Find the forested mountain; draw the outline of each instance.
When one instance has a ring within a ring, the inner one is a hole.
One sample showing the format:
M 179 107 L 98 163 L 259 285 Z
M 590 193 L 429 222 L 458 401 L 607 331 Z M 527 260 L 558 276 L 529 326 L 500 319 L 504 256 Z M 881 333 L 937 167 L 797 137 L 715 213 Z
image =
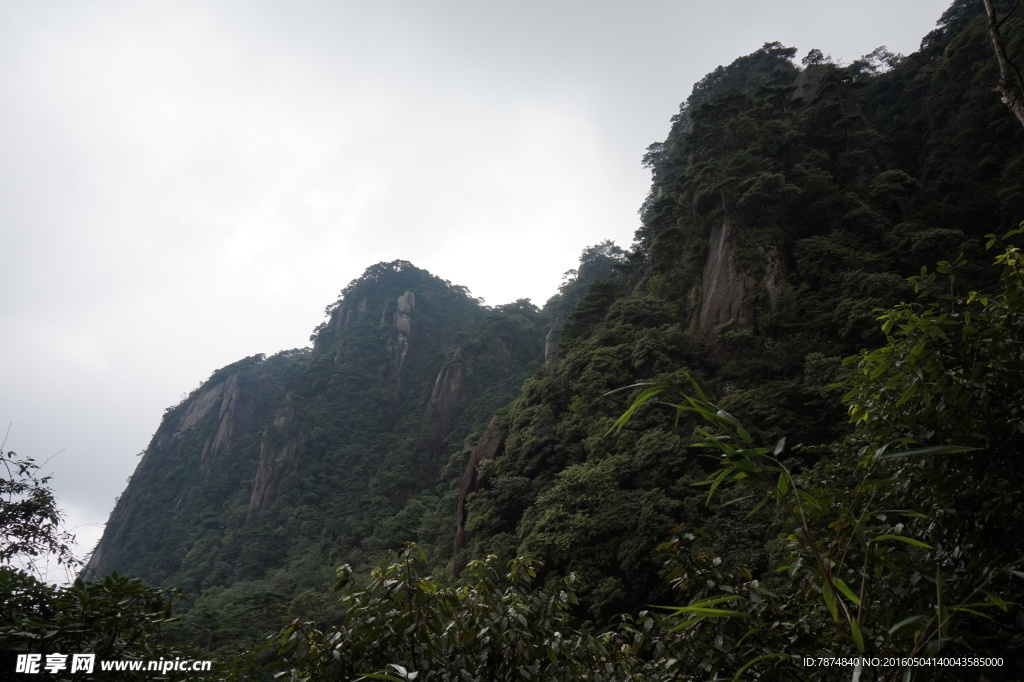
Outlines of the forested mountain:
M 85 572 L 98 577 L 112 570 L 187 589 L 193 594 L 179 636 L 225 653 L 295 619 L 342 622 L 345 612 L 327 592 L 339 563 L 363 576 L 390 551 L 414 541 L 431 556 L 435 579 L 446 582 L 494 554 L 499 565 L 520 556 L 533 557 L 536 585 L 557 592 L 563 576 L 575 574 L 579 606 L 566 607 L 575 626 L 603 628 L 619 613 L 635 614 L 649 605 L 715 598 L 708 592 L 717 583 L 749 599 L 760 578 L 771 599 L 786 593 L 786 572 L 777 572 L 792 549 L 804 541 L 819 558 L 826 553 L 797 530 L 783 503 L 757 507 L 762 496 L 716 483 L 710 505 L 708 488 L 693 485 L 723 471 L 736 455 L 707 459 L 700 419 L 674 421 L 675 411 L 646 404 L 619 421 L 644 389 L 636 383 L 705 391 L 733 441 L 767 444 L 781 469 L 751 469 L 738 478 L 757 481 L 775 471 L 778 496 L 799 482 L 837 534 L 868 523 L 843 521 L 844 495 L 863 492 L 854 471 L 865 449 L 954 446 L 976 448 L 953 463 L 896 459 L 902 468 L 875 471 L 877 505 L 896 505 L 931 520 L 881 523 L 897 506 L 878 506 L 871 521 L 877 538 L 909 538 L 884 566 L 914 565 L 902 579 L 999 608 L 990 624 L 972 629 L 974 650 L 990 656 L 1020 644 L 1019 586 L 998 589 L 997 566 L 1017 566 L 1022 503 L 1020 315 L 1011 293 L 971 298 L 969 291 L 1013 286 L 993 267 L 987 234 L 1009 232 L 1024 219 L 1024 131 L 994 90 L 999 74 L 981 2 L 956 0 L 918 51 L 905 57 L 880 49 L 848 65 L 835 64 L 816 49 L 800 60 L 795 48 L 772 43 L 705 76 L 673 118 L 665 141 L 650 146 L 651 191 L 628 251 L 604 243 L 587 249 L 563 288 L 542 309 L 523 301 L 487 309 L 464 290 L 406 262 L 376 264 L 346 287 L 312 335 L 312 349 L 251 357 L 218 370 L 180 404 L 168 409 Z M 864 652 L 902 633 L 842 609 L 867 607 L 868 579 L 833 577 L 843 560 L 822 560 L 817 588 L 836 623 L 854 623 L 846 644 Z M 771 657 L 769 644 L 746 651 L 739 632 L 699 630 L 711 640 L 706 673 L 730 656 Z M 1014 13 L 1001 27 L 1010 55 L 1024 61 L 1024 18 Z M 937 365 L 919 360 L 938 328 L 947 342 L 975 355 L 936 350 Z M 929 599 L 914 588 L 879 582 L 893 605 Z M 785 631 L 786 646 L 809 646 L 814 619 Z M 983 334 L 976 347 L 964 341 L 986 319 L 1001 333 Z M 928 377 L 971 376 L 969 391 Z M 940 275 L 907 280 L 942 261 Z M 1010 311 L 997 319 L 989 300 Z M 915 366 L 913 382 L 896 367 Z
M 722 409 L 741 417 L 772 443 L 782 437 L 807 446 L 832 442 L 847 429 L 841 389 L 829 387 L 842 377 L 842 358 L 886 342 L 874 311 L 916 298 L 908 276 L 962 252 L 975 269 L 960 270 L 966 286 L 983 284 L 988 273 L 981 235 L 1014 228 L 1024 215 L 1022 130 L 991 89 L 998 76 L 979 6 L 956 2 L 916 54 L 902 59 L 878 54 L 841 68 L 812 53 L 800 70 L 792 63 L 796 50 L 774 43 L 706 76 L 679 110 L 667 140 L 651 146 L 645 159 L 653 171 L 653 188 L 642 210 L 643 225 L 620 277 L 597 284 L 577 308 L 562 338 L 563 361 L 532 376 L 510 407 L 505 452 L 486 472 L 492 484 L 471 501 L 469 526 L 480 533 L 478 553 L 537 556 L 558 573 L 576 569 L 595 593 L 589 601 L 594 616 L 639 608 L 660 583 L 653 547 L 676 522 L 712 530 L 720 553 L 762 567 L 765 528 L 741 513 L 709 515 L 692 483 L 705 476 L 682 434 L 661 414 L 636 419 L 613 439 L 604 434 L 634 396 L 610 391 L 642 381 L 687 386 L 683 370 L 697 376 Z
M 345 288 L 339 301 L 327 307 L 328 319 L 312 333 L 313 348 L 248 358 L 218 370 L 181 403 L 169 409 L 111 518 L 106 534 L 86 570 L 100 574 L 115 569 L 200 590 L 263 576 L 270 568 L 295 568 L 305 560 L 316 566 L 362 559 L 418 536 L 424 523 L 451 544 L 451 513 L 439 520 L 433 505 L 418 496 L 433 495 L 450 453 L 512 396 L 523 379 L 543 361 L 546 317 L 526 300 L 487 310 L 465 290 L 403 261 L 375 264 Z

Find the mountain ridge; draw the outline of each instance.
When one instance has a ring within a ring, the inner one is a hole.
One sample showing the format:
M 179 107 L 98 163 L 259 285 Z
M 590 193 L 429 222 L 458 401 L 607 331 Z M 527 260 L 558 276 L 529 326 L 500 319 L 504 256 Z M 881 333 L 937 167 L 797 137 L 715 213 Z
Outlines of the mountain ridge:
M 778 549 L 776 518 L 735 497 L 730 508 L 709 509 L 697 484 L 712 467 L 690 451 L 702 437 L 675 428 L 656 412 L 637 414 L 623 430 L 609 432 L 644 382 L 686 386 L 693 376 L 727 413 L 740 415 L 763 442 L 802 443 L 791 464 L 811 469 L 850 428 L 837 386 L 850 373 L 842 358 L 885 343 L 877 311 L 915 299 L 907 278 L 934 262 L 966 254 L 960 285 L 990 284 L 981 237 L 1014 227 L 1024 214 L 1024 136 L 991 88 L 997 74 L 982 15 L 956 0 L 916 53 L 902 58 L 879 51 L 844 67 L 810 52 L 801 67 L 793 63 L 797 51 L 774 42 L 709 74 L 679 108 L 665 140 L 647 149 L 653 184 L 630 252 L 606 242 L 584 250 L 578 269 L 542 309 L 524 300 L 486 310 L 463 289 L 401 260 L 373 265 L 345 288 L 311 338 L 312 349 L 244 360 L 222 369 L 166 415 L 86 569 L 95 575 L 114 569 L 203 593 L 190 607 L 191 626 L 226 633 L 228 616 L 277 622 L 318 610 L 328 620 L 337 614 L 320 593 L 333 580 L 332 565 L 347 563 L 363 570 L 406 541 L 416 541 L 444 564 L 442 579 L 480 557 L 536 557 L 539 582 L 552 588 L 563 574 L 581 577 L 579 618 L 596 624 L 671 597 L 663 559 L 655 550 L 681 522 L 706 534 L 709 547 L 729 563 L 766 571 Z M 1012 54 L 1023 53 L 1019 16 L 1006 23 Z M 226 634 L 213 647 L 231 644 Z

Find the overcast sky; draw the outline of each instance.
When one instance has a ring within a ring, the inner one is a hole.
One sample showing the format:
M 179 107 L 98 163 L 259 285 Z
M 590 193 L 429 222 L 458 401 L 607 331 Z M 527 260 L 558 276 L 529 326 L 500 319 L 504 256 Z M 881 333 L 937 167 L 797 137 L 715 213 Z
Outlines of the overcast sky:
M 672 116 L 695 82 L 713 69 L 776 39 L 805 53 L 813 47 L 848 63 L 882 44 L 899 53 L 913 52 L 948 4 L 948 0 L 753 0 L 379 1 L 104 1 L 0 0 L 0 424 L 11 425 L 5 448 L 43 460 L 84 553 L 90 550 L 165 409 L 220 367 L 249 355 L 303 346 L 342 287 L 374 262 L 404 259 L 469 289 L 492 305 L 526 297 L 543 305 L 585 246 L 609 239 L 629 247 L 650 178 L 639 162 L 648 144 L 664 139 Z

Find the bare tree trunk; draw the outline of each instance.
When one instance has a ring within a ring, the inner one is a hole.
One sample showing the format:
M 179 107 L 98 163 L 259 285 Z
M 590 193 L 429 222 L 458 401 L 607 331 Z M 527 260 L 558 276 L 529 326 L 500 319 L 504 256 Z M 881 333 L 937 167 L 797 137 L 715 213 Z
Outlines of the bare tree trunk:
M 1000 71 L 1000 79 L 995 89 L 1002 95 L 1002 101 L 1008 106 L 1018 119 L 1022 126 L 1024 126 L 1024 82 L 1019 71 L 1007 56 L 1002 38 L 999 31 L 1000 23 L 991 0 L 983 0 L 988 18 L 988 31 L 998 60 Z

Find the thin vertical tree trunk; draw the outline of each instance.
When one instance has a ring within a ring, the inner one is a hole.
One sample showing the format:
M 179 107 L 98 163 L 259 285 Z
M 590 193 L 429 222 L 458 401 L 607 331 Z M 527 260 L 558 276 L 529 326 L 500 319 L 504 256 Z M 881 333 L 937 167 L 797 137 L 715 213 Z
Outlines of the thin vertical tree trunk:
M 1002 96 L 1002 100 L 1012 111 L 1020 123 L 1024 127 L 1024 82 L 1019 71 L 1007 56 L 1004 44 L 999 31 L 1000 23 L 991 0 L 983 0 L 988 18 L 988 31 L 998 60 L 1000 71 L 1000 78 L 996 89 Z

